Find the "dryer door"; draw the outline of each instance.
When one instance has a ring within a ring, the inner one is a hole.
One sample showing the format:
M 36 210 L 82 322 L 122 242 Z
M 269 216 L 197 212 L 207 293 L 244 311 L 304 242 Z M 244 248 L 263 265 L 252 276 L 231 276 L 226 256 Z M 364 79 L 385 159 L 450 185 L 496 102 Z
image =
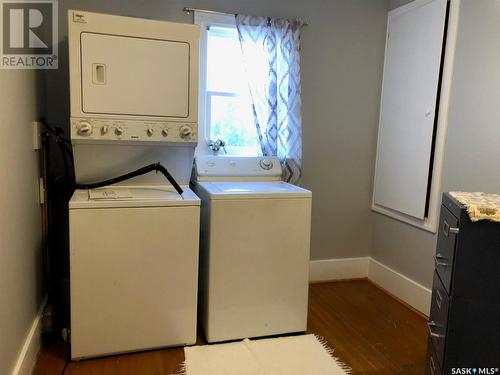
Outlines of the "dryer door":
M 81 40 L 82 100 L 82 111 L 89 114 L 142 115 L 187 118 L 189 114 L 189 70 L 190 48 L 188 43 L 183 42 L 84 32 L 80 34 Z

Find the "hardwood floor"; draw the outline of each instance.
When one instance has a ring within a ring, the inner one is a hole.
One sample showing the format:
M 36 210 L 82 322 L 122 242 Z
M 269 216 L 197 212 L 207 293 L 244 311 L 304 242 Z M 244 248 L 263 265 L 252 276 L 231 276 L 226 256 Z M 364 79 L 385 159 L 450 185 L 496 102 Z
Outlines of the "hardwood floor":
M 424 374 L 427 339 L 426 322 L 424 318 L 368 281 L 344 282 L 312 285 L 310 289 L 309 317 L 308 328 L 310 332 L 324 336 L 331 347 L 335 348 L 335 355 L 354 370 L 356 374 L 404 374 L 409 375 Z
M 427 338 L 425 319 L 368 281 L 358 280 L 310 285 L 308 332 L 323 336 L 331 347 L 335 349 L 335 356 L 353 369 L 355 374 L 374 374 L 389 375 L 394 374 L 423 375 Z M 123 375 L 134 374 L 169 375 L 177 372 L 179 364 L 184 360 L 182 347 L 80 361 L 70 363 L 63 374 L 68 375 Z M 34 375 L 45 375 L 60 374 L 65 364 L 66 346 L 62 341 L 44 343 L 34 370 Z M 198 339 L 198 344 L 204 344 L 201 335 Z

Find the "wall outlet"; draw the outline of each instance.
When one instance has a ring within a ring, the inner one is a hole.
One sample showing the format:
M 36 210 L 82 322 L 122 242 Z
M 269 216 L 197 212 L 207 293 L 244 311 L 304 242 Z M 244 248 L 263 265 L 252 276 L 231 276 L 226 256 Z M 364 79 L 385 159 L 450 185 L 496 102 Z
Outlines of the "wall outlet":
M 32 123 L 33 133 L 33 149 L 36 150 L 40 150 L 41 148 L 42 142 L 41 138 L 42 126 L 41 122 L 37 121 L 33 121 Z

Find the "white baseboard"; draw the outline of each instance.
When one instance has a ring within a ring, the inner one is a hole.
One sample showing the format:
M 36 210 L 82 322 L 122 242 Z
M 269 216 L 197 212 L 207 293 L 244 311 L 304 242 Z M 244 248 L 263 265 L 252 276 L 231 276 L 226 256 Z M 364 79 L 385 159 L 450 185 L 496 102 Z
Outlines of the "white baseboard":
M 12 372 L 12 375 L 31 375 L 35 365 L 41 345 L 42 323 L 42 318 L 43 312 L 48 298 L 45 297 L 35 318 L 32 324 L 22 348 L 18 356 L 16 363 Z
M 360 257 L 356 258 L 327 259 L 323 260 L 310 260 L 310 269 L 309 278 L 310 282 L 329 281 L 347 279 L 364 278 L 368 277 L 369 257 Z
M 360 257 L 356 258 L 329 259 L 321 260 L 310 260 L 310 282 L 327 281 L 332 281 L 346 279 L 367 278 L 417 310 L 428 316 L 430 311 L 431 295 L 431 290 L 423 286 L 400 273 L 392 269 L 370 257 Z
M 402 274 L 371 258 L 369 267 L 368 278 L 392 294 L 422 313 L 427 316 L 429 315 L 430 309 L 432 291 Z

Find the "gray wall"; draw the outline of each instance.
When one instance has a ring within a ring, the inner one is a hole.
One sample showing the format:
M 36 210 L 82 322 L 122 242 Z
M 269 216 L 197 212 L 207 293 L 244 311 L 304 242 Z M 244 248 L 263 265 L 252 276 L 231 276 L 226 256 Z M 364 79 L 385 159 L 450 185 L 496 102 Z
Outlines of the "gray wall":
M 68 8 L 181 22 L 192 22 L 192 17 L 183 13 L 182 8 L 186 5 L 228 12 L 301 18 L 311 24 L 303 30 L 302 39 L 303 138 L 304 170 L 303 185 L 313 190 L 312 259 L 365 256 L 369 254 L 371 245 L 370 204 L 376 131 L 378 124 L 378 111 L 385 38 L 388 0 L 315 0 L 306 2 L 301 0 L 283 1 L 257 0 L 193 0 L 189 2 L 177 0 L 144 0 L 138 1 L 106 0 L 60 0 L 60 70 L 48 73 L 49 117 L 54 123 L 67 124 L 69 113 L 69 104 L 67 60 L 67 35 L 66 12 Z
M 444 179 L 444 190 L 464 190 L 493 192 L 500 193 L 500 27 L 500 0 L 462 0 L 452 97 L 447 142 Z
M 33 149 L 32 121 L 36 120 L 43 114 L 43 75 L 34 71 L 6 70 L 1 69 L 0 75 L 0 206 L 0 374 L 10 374 L 42 301 L 41 250 L 42 237 L 41 230 L 41 213 L 38 194 L 38 154 Z
M 397 8 L 413 1 L 414 0 L 389 0 L 389 9 L 391 10 Z
M 461 6 L 449 120 L 444 169 L 443 184 L 443 191 L 463 190 L 473 191 L 500 192 L 500 108 L 498 101 L 500 94 L 500 19 L 498 11 L 500 2 L 496 0 L 462 0 Z M 434 235 L 378 214 L 373 214 L 373 257 L 416 281 L 430 287 L 432 281 L 433 259 L 436 239 Z

